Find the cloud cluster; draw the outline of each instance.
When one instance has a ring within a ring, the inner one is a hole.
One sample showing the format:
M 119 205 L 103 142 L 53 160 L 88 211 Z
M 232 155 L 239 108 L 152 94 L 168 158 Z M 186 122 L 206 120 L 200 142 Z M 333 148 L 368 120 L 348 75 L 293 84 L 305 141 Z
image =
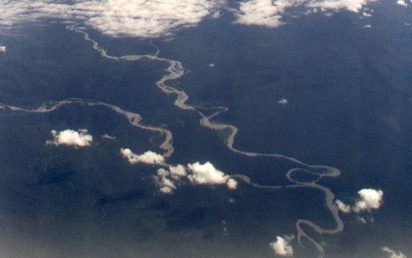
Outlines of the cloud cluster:
M 353 12 L 359 12 L 363 7 L 364 6 L 371 2 L 375 2 L 377 0 L 311 0 L 310 2 L 309 0 L 307 6 L 315 8 L 320 8 L 324 10 L 345 10 Z
M 7 50 L 6 46 L 0 46 L 0 53 L 5 53 Z
M 160 192 L 164 193 L 165 194 L 169 194 L 173 192 L 176 188 L 175 182 L 173 182 L 170 178 L 170 171 L 167 170 L 163 168 L 159 168 L 155 177 L 155 181 L 156 181 L 160 188 Z
M 197 24 L 206 16 L 211 15 L 216 6 L 217 1 L 201 0 L 170 0 L 154 1 L 132 0 L 109 0 L 100 7 L 103 10 L 98 15 L 89 19 L 87 23 L 93 27 L 101 31 L 105 34 L 112 35 L 155 37 L 168 34 L 176 28 L 192 26 Z
M 158 169 L 157 174 L 155 177 L 155 181 L 156 181 L 160 188 L 160 191 L 165 194 L 169 194 L 173 192 L 176 188 L 176 184 L 180 182 L 180 179 L 187 176 L 187 173 L 185 167 L 181 165 L 176 165 L 178 166 L 169 166 L 168 169 L 162 168 Z
M 352 12 L 358 12 L 367 4 L 377 0 L 249 0 L 240 3 L 239 9 L 234 11 L 236 18 L 236 23 L 247 25 L 254 25 L 263 26 L 271 28 L 274 28 L 284 24 L 283 19 L 288 9 L 302 7 L 310 11 L 306 13 L 321 11 L 335 11 L 346 10 Z
M 365 211 L 370 212 L 375 209 L 379 209 L 382 204 L 383 200 L 383 191 L 381 190 L 377 190 L 369 188 L 365 188 L 367 189 L 362 189 L 358 191 L 359 198 L 355 203 L 353 206 L 348 205 L 344 203 L 340 200 L 336 200 L 335 203 L 340 211 L 344 213 L 348 213 L 352 212 L 359 213 Z
M 143 163 L 148 164 L 163 164 L 165 161 L 164 157 L 161 155 L 151 151 L 147 151 L 144 153 L 139 155 L 134 153 L 128 148 L 123 149 L 123 147 L 120 151 L 121 155 L 125 158 L 127 158 L 128 162 L 131 164 Z
M 54 3 L 53 1 L 32 0 L 28 0 L 10 1 L 0 0 L 0 25 L 5 26 L 9 26 L 18 23 L 23 23 L 45 18 L 65 19 L 65 20 L 69 19 L 73 16 L 76 11 L 71 10 L 67 4 Z M 80 19 L 80 12 L 79 17 Z
M 239 10 L 235 12 L 237 18 L 236 23 L 247 25 L 256 25 L 269 27 L 274 28 L 279 26 L 283 24 L 281 20 L 282 16 L 286 9 L 295 5 L 299 4 L 303 1 L 295 0 L 278 0 L 274 1 L 270 0 L 251 0 L 240 3 Z
M 209 162 L 202 164 L 197 162 L 196 163 L 188 164 L 186 168 L 182 165 L 174 166 L 170 165 L 166 168 L 159 168 L 155 177 L 155 182 L 159 185 L 161 193 L 172 193 L 176 189 L 178 184 L 184 179 L 193 185 L 221 185 L 225 184 L 231 190 L 236 190 L 238 182 L 221 171 L 217 169 Z
M 65 145 L 79 147 L 85 147 L 90 146 L 93 140 L 93 139 L 92 135 L 88 134 L 88 130 L 86 129 L 81 129 L 78 131 L 68 129 L 63 131 L 57 132 L 56 130 L 52 130 L 51 133 L 53 137 L 53 140 L 48 140 L 45 144 L 50 144 L 58 146 L 59 145 Z
M 94 0 L 74 1 L 69 4 L 56 0 L 26 0 L 10 1 L 0 0 L 0 25 L 7 26 L 50 18 L 75 23 L 83 23 L 107 35 L 117 37 L 129 37 L 152 38 L 168 36 L 180 28 L 195 26 L 208 17 L 215 20 L 221 16 L 221 10 L 225 8 L 232 10 L 236 18 L 236 23 L 247 25 L 255 25 L 273 28 L 280 26 L 289 9 L 296 8 L 303 8 L 307 14 L 319 11 L 336 11 L 345 10 L 353 12 L 358 12 L 369 3 L 379 0 L 247 0 L 240 2 L 237 8 L 229 8 L 226 0 L 100 0 Z M 398 4 L 406 5 L 405 0 L 398 0 Z
M 193 185 L 226 185 L 228 189 L 233 190 L 237 189 L 238 182 L 223 172 L 215 168 L 213 164 L 209 162 L 202 164 L 198 162 L 190 163 L 186 166 L 181 165 L 179 164 L 175 166 L 166 163 L 164 157 L 160 154 L 151 151 L 147 151 L 144 153 L 139 155 L 134 153 L 128 148 L 123 148 L 119 151 L 123 157 L 127 159 L 130 164 L 136 164 L 141 163 L 161 166 L 154 177 L 155 181 L 160 188 L 161 192 L 166 194 L 173 193 L 177 186 L 183 179 Z
M 276 255 L 282 256 L 289 257 L 293 256 L 293 248 L 290 244 L 290 243 L 293 239 L 293 236 L 285 236 L 284 238 L 279 236 L 277 236 L 277 238 L 275 242 L 270 243 L 271 248 L 272 248 Z
M 112 136 L 108 134 L 105 134 L 101 135 L 101 138 L 107 140 L 116 140 L 116 136 Z
M 164 0 L 160 1 L 156 0 L 149 1 L 143 0 L 105 0 L 99 1 L 95 0 L 77 1 L 71 4 L 60 3 L 56 0 L 42 1 L 44 0 L 30 0 L 8 1 L 0 0 L 0 25 L 8 25 L 47 18 L 61 19 L 65 21 L 81 22 L 94 28 L 107 35 L 118 37 L 119 36 L 150 38 L 169 35 L 175 30 L 182 27 L 187 27 L 196 25 L 206 17 L 215 15 L 218 7 L 223 4 L 218 0 Z
M 398 253 L 388 247 L 382 247 L 382 251 L 389 254 L 388 258 L 407 258 L 407 256 L 401 252 Z

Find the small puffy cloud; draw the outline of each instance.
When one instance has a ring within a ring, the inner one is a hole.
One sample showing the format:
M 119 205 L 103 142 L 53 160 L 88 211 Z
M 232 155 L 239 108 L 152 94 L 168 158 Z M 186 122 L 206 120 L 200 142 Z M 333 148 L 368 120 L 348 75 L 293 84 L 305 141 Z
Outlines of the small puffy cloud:
M 397 4 L 402 6 L 407 7 L 407 2 L 406 4 L 405 0 L 398 0 L 397 3 Z
M 227 184 L 226 182 L 228 188 L 231 190 L 236 190 L 237 188 L 238 182 L 235 180 L 231 178 L 229 180 L 228 178 Z
M 0 46 L 0 53 L 5 53 L 7 50 L 6 46 Z
M 371 24 L 367 24 L 363 26 L 363 28 L 368 29 L 372 28 L 372 25 Z
M 360 198 L 355 204 L 353 208 L 353 211 L 359 213 L 357 212 L 365 211 L 365 210 L 369 212 L 374 209 L 378 209 L 382 205 L 383 197 L 383 191 L 379 190 L 372 189 L 368 188 L 370 189 L 363 189 L 359 191 L 358 192 L 358 196 L 359 194 Z
M 49 140 L 45 143 L 48 144 L 52 144 L 57 146 L 60 145 L 65 145 L 79 147 L 85 147 L 90 146 L 93 140 L 93 139 L 92 135 L 88 134 L 88 133 L 87 129 L 81 129 L 78 131 L 68 129 L 63 131 L 57 132 L 56 130 L 52 130 L 51 133 L 53 137 L 53 140 Z
M 361 11 L 363 7 L 374 0 L 242 0 L 236 8 L 228 8 L 227 0 L 169 0 L 155 1 L 133 0 L 94 0 L 74 1 L 67 3 L 57 0 L 38 1 L 32 0 L 6 1 L 0 0 L 0 26 L 7 26 L 45 19 L 53 19 L 71 23 L 80 23 L 90 26 L 106 35 L 117 37 L 128 37 L 151 38 L 169 36 L 177 30 L 182 28 L 195 26 L 208 17 L 215 19 L 220 17 L 224 8 L 232 10 L 236 18 L 236 23 L 247 25 L 256 25 L 274 28 L 284 24 L 283 18 L 287 15 L 288 9 L 297 8 L 304 8 L 306 14 L 314 13 L 318 10 L 326 12 L 344 10 L 355 12 Z M 402 4 L 406 0 L 399 0 L 398 3 Z
M 407 258 L 407 256 L 401 252 L 398 253 L 393 250 L 390 248 L 385 246 L 384 248 L 383 246 L 381 250 L 389 255 L 388 258 Z
M 270 243 L 271 248 L 272 248 L 276 255 L 288 257 L 292 257 L 294 252 L 293 253 L 293 248 L 290 244 L 290 243 L 293 239 L 293 237 L 287 236 L 283 238 L 284 237 L 277 236 L 277 238 L 275 242 Z
M 176 188 L 175 183 L 169 178 L 170 174 L 171 173 L 167 170 L 163 168 L 159 168 L 155 177 L 155 179 L 160 188 L 160 192 L 167 194 L 173 193 L 173 192 Z
M 218 170 L 209 162 L 202 164 L 198 162 L 192 164 L 188 164 L 188 168 L 191 172 L 191 173 L 188 177 L 189 181 L 193 184 L 224 184 L 228 181 L 229 177 L 223 173 L 224 172 Z
M 88 17 L 87 23 L 107 35 L 122 36 L 155 37 L 169 34 L 174 30 L 180 27 L 184 27 L 193 26 L 197 24 L 205 17 L 213 14 L 216 6 L 220 1 L 202 0 L 173 0 L 153 1 L 131 0 L 109 0 L 107 1 L 99 2 L 92 4 L 93 10 L 97 15 L 92 17 Z M 78 8 L 82 8 L 81 3 Z
M 287 105 L 289 103 L 287 99 L 285 98 L 281 98 L 280 100 L 279 98 L 278 104 L 283 105 Z
M 165 161 L 164 157 L 161 155 L 151 151 L 148 151 L 140 155 L 138 155 L 134 153 L 128 148 L 123 149 L 123 147 L 120 151 L 123 157 L 127 158 L 129 162 L 129 163 L 134 164 L 140 163 L 151 164 L 163 164 Z
M 185 167 L 179 164 L 180 165 L 174 166 L 169 166 L 170 175 L 174 180 L 178 180 L 183 177 L 186 177 L 187 175 L 187 173 Z
M 344 203 L 340 200 L 336 200 L 335 202 L 339 210 L 344 213 L 349 213 L 351 212 L 351 208 L 350 205 L 348 205 Z

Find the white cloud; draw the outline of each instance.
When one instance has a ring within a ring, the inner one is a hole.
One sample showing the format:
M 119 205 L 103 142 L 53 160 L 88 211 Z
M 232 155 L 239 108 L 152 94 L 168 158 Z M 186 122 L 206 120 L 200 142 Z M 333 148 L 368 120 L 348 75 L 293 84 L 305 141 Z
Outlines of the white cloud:
M 371 189 L 363 189 L 359 191 L 358 192 L 358 196 L 359 194 L 360 198 L 355 204 L 353 208 L 353 211 L 357 213 L 365 210 L 369 212 L 374 209 L 378 209 L 381 205 L 383 200 L 383 191 L 379 190 Z
M 157 170 L 157 174 L 154 178 L 156 182 L 159 186 L 162 193 L 172 193 L 182 181 L 184 179 L 188 180 L 191 184 L 196 185 L 213 185 L 217 184 L 221 185 L 226 184 L 229 190 L 233 190 L 237 189 L 238 182 L 222 172 L 218 170 L 209 162 L 202 164 L 196 162 L 185 167 L 179 164 L 175 166 L 169 164 L 167 168 L 161 168 Z M 123 150 L 123 156 L 136 160 L 131 151 L 127 149 Z
M 283 238 L 279 236 L 277 236 L 277 240 L 274 242 L 270 243 L 271 248 L 274 250 L 275 254 L 282 256 L 290 257 L 293 256 L 293 249 L 290 243 L 293 239 L 293 237 L 288 237 Z
M 351 212 L 351 208 L 350 205 L 348 205 L 339 200 L 336 200 L 335 202 L 339 210 L 344 213 L 349 213 Z
M 336 200 L 335 203 L 340 211 L 344 213 L 348 213 L 352 212 L 359 213 L 365 211 L 370 212 L 375 209 L 379 209 L 382 204 L 383 200 L 383 191 L 381 190 L 377 190 L 369 188 L 365 188 L 358 191 L 359 198 L 355 203 L 353 206 L 348 205 L 344 203 L 340 200 Z
M 161 155 L 151 151 L 148 151 L 140 155 L 138 155 L 134 153 L 128 148 L 123 149 L 123 147 L 120 151 L 123 157 L 127 158 L 129 162 L 129 163 L 134 164 L 140 163 L 151 164 L 163 164 L 165 161 L 164 157 Z
M 286 10 L 289 7 L 296 5 L 303 1 L 289 0 L 251 0 L 240 3 L 239 10 L 235 14 L 237 18 L 236 23 L 247 25 L 258 25 L 273 28 L 277 27 L 283 24 L 282 20 L 282 15 Z
M 178 180 L 182 177 L 186 177 L 187 175 L 187 173 L 185 167 L 179 164 L 180 165 L 174 166 L 169 166 L 170 175 L 174 180 Z
M 407 5 L 408 4 L 404 1 L 406 0 L 398 0 L 397 3 L 399 5 L 406 7 Z
M 188 177 L 189 181 L 193 184 L 224 184 L 228 181 L 229 177 L 223 173 L 224 172 L 218 170 L 209 162 L 203 163 L 205 164 L 201 164 L 198 162 L 192 164 L 188 164 L 188 169 L 190 169 L 191 173 Z
M 60 145 L 64 145 L 80 147 L 85 147 L 90 146 L 93 140 L 93 139 L 92 135 L 88 134 L 87 133 L 87 129 L 81 129 L 78 131 L 68 129 L 63 131 L 57 132 L 56 130 L 52 130 L 51 133 L 53 137 L 53 140 L 49 140 L 45 143 L 48 144 L 52 144 L 57 146 Z
M 280 100 L 279 98 L 278 104 L 285 105 L 287 105 L 289 103 L 287 99 L 285 98 L 281 98 Z
M 234 179 L 227 175 L 223 172 L 215 168 L 213 164 L 209 162 L 205 162 L 204 164 L 197 162 L 196 163 L 188 164 L 187 167 L 189 171 L 187 177 L 190 182 L 195 185 L 213 185 L 226 184 L 229 190 L 233 190 L 237 189 L 238 182 Z
M 116 138 L 117 137 L 113 136 L 107 134 L 103 134 L 101 137 L 102 139 L 111 140 L 116 140 Z
M 368 29 L 372 28 L 372 25 L 370 24 L 366 24 L 368 25 L 364 25 L 363 28 Z
M 0 53 L 5 53 L 7 50 L 6 46 L 0 46 Z
M 123 36 L 149 38 L 164 36 L 169 35 L 178 28 L 194 26 L 208 16 L 215 16 L 218 7 L 222 5 L 221 0 L 166 0 L 158 1 L 154 0 L 150 1 L 144 0 L 106 0 L 100 1 L 94 0 L 80 1 L 76 1 L 72 4 L 68 4 L 60 3 L 56 0 L 42 1 L 24 0 L 14 1 L 6 1 L 0 0 L 0 25 L 8 25 L 47 18 L 61 19 L 65 21 L 81 22 L 94 28 L 107 35 L 114 36 Z
M 231 178 L 229 179 L 228 179 L 227 183 L 226 183 L 229 189 L 232 190 L 236 190 L 237 188 L 238 182 L 235 180 Z
M 358 12 L 367 4 L 377 0 L 249 0 L 240 3 L 239 9 L 235 11 L 236 23 L 247 25 L 254 25 L 263 26 L 271 28 L 275 28 L 285 23 L 283 19 L 288 9 L 298 7 L 303 7 L 307 9 L 306 14 L 315 13 L 319 10 L 322 11 L 335 11 L 346 10 L 352 12 Z
M 187 176 L 187 173 L 185 167 L 179 164 L 180 165 L 175 166 L 169 165 L 168 169 L 163 168 L 159 168 L 157 171 L 157 175 L 154 177 L 156 182 L 159 186 L 160 188 L 160 192 L 164 193 L 165 194 L 169 194 L 173 193 L 176 189 L 176 185 L 180 183 L 180 179 Z
M 407 258 L 407 256 L 401 252 L 398 253 L 388 247 L 382 247 L 382 251 L 389 254 L 388 258 Z

